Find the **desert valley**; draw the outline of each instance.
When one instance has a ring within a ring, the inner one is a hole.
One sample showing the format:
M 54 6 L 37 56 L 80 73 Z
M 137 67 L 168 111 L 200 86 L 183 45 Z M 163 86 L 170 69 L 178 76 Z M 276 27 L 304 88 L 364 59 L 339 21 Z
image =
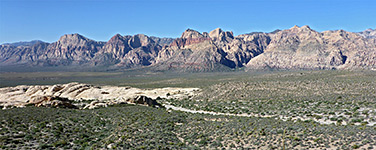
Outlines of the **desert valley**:
M 200 32 L 190 29 L 185 30 L 179 38 L 161 38 L 142 34 L 132 35 L 115 35 L 107 42 L 93 40 L 76 33 L 63 35 L 58 41 L 50 43 L 39 41 L 9 43 L 0 45 L 0 129 L 0 149 L 244 149 L 376 149 L 376 29 L 368 29 L 362 32 L 351 32 L 340 30 L 318 32 L 307 26 L 289 28 L 268 33 L 258 32 L 236 35 L 231 31 L 224 31 L 219 28 L 209 32 Z

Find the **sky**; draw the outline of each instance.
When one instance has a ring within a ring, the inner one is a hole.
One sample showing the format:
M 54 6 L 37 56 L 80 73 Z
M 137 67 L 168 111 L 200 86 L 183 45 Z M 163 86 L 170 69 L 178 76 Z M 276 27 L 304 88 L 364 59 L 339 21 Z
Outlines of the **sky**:
M 253 32 L 271 32 L 277 29 L 287 29 L 296 25 L 300 26 L 307 25 L 317 31 L 321 31 L 342 29 L 353 32 L 359 32 L 369 28 L 376 28 L 376 0 L 0 0 L 0 43 L 8 43 L 21 41 L 42 40 L 48 42 L 57 41 L 63 34 L 77 33 L 98 41 L 107 41 L 117 33 L 124 35 L 145 34 L 150 36 L 167 37 L 179 37 L 188 28 L 203 32 L 209 32 L 219 27 L 224 30 L 233 31 L 235 35 Z

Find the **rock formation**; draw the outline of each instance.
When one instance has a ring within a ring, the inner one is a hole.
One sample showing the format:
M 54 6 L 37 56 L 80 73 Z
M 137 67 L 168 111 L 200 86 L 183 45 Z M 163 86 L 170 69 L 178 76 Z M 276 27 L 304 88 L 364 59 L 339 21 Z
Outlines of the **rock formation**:
M 247 65 L 248 69 L 351 69 L 370 69 L 375 67 L 376 57 L 376 47 L 374 39 L 367 39 L 362 37 L 355 33 L 347 32 L 342 30 L 332 31 L 327 31 L 320 33 L 313 30 L 306 26 L 301 27 L 295 26 L 292 28 L 278 32 L 271 36 L 271 40 L 264 52 L 257 57 L 249 61 Z
M 63 98 L 56 96 L 41 96 L 37 95 L 39 96 L 32 96 L 28 102 L 27 100 L 27 105 L 33 105 L 37 107 L 46 107 L 63 108 L 77 108 L 77 106 L 73 105 L 69 99 L 67 98 Z
M 257 32 L 235 36 L 231 31 L 224 31 L 218 28 L 210 32 L 200 32 L 190 29 L 183 32 L 179 39 L 151 37 L 142 34 L 122 36 L 118 33 L 107 42 L 98 42 L 77 34 L 68 34 L 61 37 L 57 42 L 49 43 L 38 41 L 0 45 L 0 66 L 81 66 L 87 68 L 94 68 L 103 66 L 114 69 L 145 68 L 154 70 L 195 71 L 221 71 L 245 67 L 249 70 L 256 69 L 376 69 L 376 64 L 376 33 L 374 29 L 368 29 L 362 32 L 354 33 L 342 30 L 318 32 L 307 26 L 295 26 L 289 29 L 274 31 L 270 33 Z
M 181 38 L 175 39 L 170 45 L 170 46 L 165 48 L 161 50 L 157 59 L 156 60 L 156 68 L 163 70 L 180 70 L 187 71 L 185 70 L 192 71 L 209 71 L 214 69 L 223 67 L 222 62 L 226 61 L 222 55 L 219 50 L 210 38 L 207 33 L 202 34 L 192 29 L 188 29 L 182 34 Z
M 143 95 L 138 95 L 140 96 L 137 96 L 128 100 L 128 102 L 136 104 L 146 105 L 154 107 L 162 107 L 162 105 L 157 102 L 157 101 L 153 99 Z M 156 98 L 159 99 L 159 98 L 160 97 Z
M 374 29 L 368 28 L 370 29 L 366 29 L 365 31 L 357 33 L 364 37 L 367 38 L 376 38 L 376 29 Z
M 34 40 L 30 41 L 24 41 L 12 43 L 5 43 L 1 45 L 8 45 L 17 47 L 18 46 L 31 46 L 39 42 L 39 43 L 43 43 L 43 41 L 39 40 Z
M 49 43 L 40 42 L 36 42 L 36 43 L 30 46 L 22 46 L 4 45 L 0 45 L 0 64 L 4 66 L 5 65 L 24 64 L 31 63 L 34 65 L 39 65 L 40 62 L 44 61 L 46 51 L 49 44 Z
M 119 33 L 110 39 L 104 46 L 101 52 L 97 53 L 96 58 L 97 62 L 104 62 L 99 60 L 104 56 L 108 56 L 110 60 L 117 60 L 113 62 L 119 67 L 131 68 L 134 67 L 147 66 L 153 63 L 155 58 L 158 54 L 158 53 L 161 48 L 161 46 L 156 43 L 150 38 L 147 36 L 142 34 L 138 34 L 133 36 L 121 36 Z
M 29 86 L 23 85 L 12 87 L 0 88 L 0 106 L 4 108 L 13 107 L 22 107 L 26 105 L 34 105 L 38 107 L 43 107 L 76 108 L 91 109 L 101 107 L 106 107 L 111 105 L 128 103 L 133 104 L 138 104 L 156 107 L 161 107 L 156 100 L 163 98 L 181 99 L 190 97 L 196 94 L 199 89 L 197 88 L 164 88 L 148 90 L 145 90 L 137 88 L 126 87 L 104 86 L 96 86 L 88 84 L 76 83 L 67 83 L 69 84 L 45 85 L 39 85 Z
M 154 41 L 159 45 L 164 46 L 170 45 L 175 39 L 176 38 L 162 38 L 151 36 L 150 38 Z
M 45 53 L 45 59 L 47 64 L 50 65 L 54 66 L 65 65 L 79 65 L 87 63 L 89 63 L 96 53 L 101 50 L 101 46 L 102 47 L 104 43 L 102 42 L 97 42 L 93 40 L 87 38 L 81 35 L 77 34 L 68 34 L 63 36 L 56 42 L 52 43 L 47 47 L 47 51 Z

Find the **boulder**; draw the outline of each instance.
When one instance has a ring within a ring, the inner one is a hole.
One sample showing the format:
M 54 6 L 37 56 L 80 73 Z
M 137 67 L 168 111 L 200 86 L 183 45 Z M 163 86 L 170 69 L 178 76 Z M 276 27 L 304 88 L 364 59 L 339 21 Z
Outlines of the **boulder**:
M 89 104 L 87 105 L 82 109 L 93 109 L 103 107 L 108 107 L 107 103 L 105 102 L 100 101 L 96 100 L 97 101 L 93 101 Z
M 67 98 L 63 98 L 56 96 L 34 96 L 28 101 L 28 105 L 33 105 L 37 107 L 45 107 L 62 108 L 77 108 L 76 106 L 72 104 L 70 100 Z
M 146 96 L 140 95 L 138 96 L 137 96 L 128 100 L 128 102 L 136 104 L 146 105 L 154 107 L 162 107 L 162 105 L 157 102 L 156 99 L 153 99 Z

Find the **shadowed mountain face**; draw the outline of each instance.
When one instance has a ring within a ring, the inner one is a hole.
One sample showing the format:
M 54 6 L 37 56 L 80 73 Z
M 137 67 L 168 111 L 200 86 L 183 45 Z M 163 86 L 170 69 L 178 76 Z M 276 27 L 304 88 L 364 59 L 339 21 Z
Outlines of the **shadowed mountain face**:
M 375 30 L 370 29 L 357 33 L 348 32 L 343 30 L 319 32 L 313 30 L 307 26 L 298 27 L 298 25 L 286 30 L 279 30 L 269 33 L 257 32 L 235 36 L 231 31 L 224 31 L 218 28 L 208 33 L 206 32 L 201 33 L 191 29 L 184 31 L 181 37 L 176 39 L 170 38 L 149 37 L 143 34 L 139 34 L 132 36 L 128 35 L 124 36 L 117 34 L 111 38 L 108 42 L 100 42 L 92 40 L 78 34 L 68 34 L 63 36 L 57 41 L 53 43 L 46 43 L 39 41 L 6 44 L 0 45 L 0 66 L 18 65 L 35 66 L 78 66 L 91 67 L 104 66 L 122 69 L 147 67 L 157 70 L 192 71 L 214 71 L 245 67 L 248 69 L 279 69 L 372 69 L 376 68 L 376 45 Z
M 106 61 L 100 61 L 105 56 L 111 60 L 115 60 L 113 64 L 120 67 L 130 68 L 140 66 L 146 66 L 150 65 L 154 62 L 154 58 L 158 55 L 158 53 L 161 48 L 162 47 L 149 37 L 143 34 L 139 34 L 132 36 L 122 36 L 118 34 L 110 39 L 104 46 L 102 49 L 102 51 L 97 54 L 95 59 L 96 59 L 98 63 L 106 63 Z
M 30 46 L 22 46 L 4 45 L 0 45 L 0 64 L 3 65 L 21 64 L 25 64 L 38 65 L 39 61 L 43 60 L 44 54 L 46 53 L 48 45 L 50 44 L 42 42 L 38 42 Z

